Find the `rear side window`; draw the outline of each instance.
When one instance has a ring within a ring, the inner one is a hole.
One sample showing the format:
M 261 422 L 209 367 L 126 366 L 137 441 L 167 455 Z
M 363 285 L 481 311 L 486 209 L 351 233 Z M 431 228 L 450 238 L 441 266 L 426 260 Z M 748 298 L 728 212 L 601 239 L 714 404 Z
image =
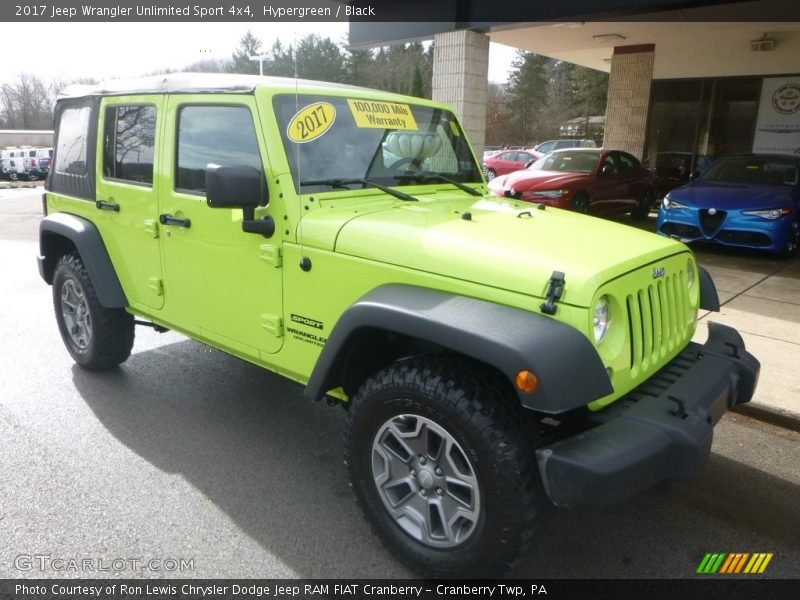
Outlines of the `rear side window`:
M 252 115 L 248 107 L 236 106 L 185 106 L 179 110 L 178 120 L 177 161 L 175 188 L 179 190 L 205 194 L 205 175 L 208 164 L 213 164 L 221 166 L 252 166 L 262 171 L 262 163 L 258 147 Z
M 60 118 L 56 156 L 54 168 L 56 173 L 68 175 L 87 175 L 87 142 L 90 123 L 91 110 L 89 106 L 83 106 L 74 108 L 68 108 L 63 111 Z
M 106 108 L 104 129 L 103 170 L 104 177 L 149 185 L 153 183 L 153 163 L 155 136 L 156 110 L 154 106 L 141 105 L 137 106 L 115 106 Z

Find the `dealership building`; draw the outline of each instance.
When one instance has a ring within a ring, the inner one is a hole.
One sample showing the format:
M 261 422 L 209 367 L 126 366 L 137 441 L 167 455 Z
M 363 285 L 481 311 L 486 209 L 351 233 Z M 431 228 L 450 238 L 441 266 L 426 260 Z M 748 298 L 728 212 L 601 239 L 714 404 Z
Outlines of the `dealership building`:
M 433 98 L 451 104 L 480 152 L 485 138 L 489 43 L 494 42 L 610 73 L 603 145 L 625 150 L 653 165 L 658 154 L 684 154 L 693 168 L 700 156 L 717 157 L 731 153 L 756 152 L 800 153 L 800 3 L 774 0 L 747 2 L 636 0 L 576 0 L 560 3 L 528 3 L 523 7 L 514 0 L 469 0 L 452 2 L 452 8 L 440 5 L 436 23 L 350 23 L 350 42 L 355 47 L 371 47 L 417 39 L 434 39 Z M 418 0 L 408 0 L 396 17 L 409 13 Z

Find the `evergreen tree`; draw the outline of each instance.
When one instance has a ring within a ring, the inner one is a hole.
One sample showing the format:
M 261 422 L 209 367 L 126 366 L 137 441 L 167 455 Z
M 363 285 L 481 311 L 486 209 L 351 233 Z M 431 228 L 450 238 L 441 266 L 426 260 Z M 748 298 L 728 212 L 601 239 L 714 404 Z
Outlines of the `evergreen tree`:
M 547 59 L 545 57 L 519 50 L 512 66 L 512 70 L 506 85 L 507 105 L 510 115 L 510 121 L 515 133 L 514 139 L 507 142 L 528 145 L 539 139 L 548 125 L 539 118 L 547 98 L 547 79 L 545 69 Z
M 259 64 L 255 61 L 251 61 L 249 57 L 261 54 L 261 48 L 262 44 L 260 40 L 254 36 L 249 29 L 240 40 L 239 48 L 233 52 L 231 63 L 228 68 L 230 72 L 248 74 L 259 74 Z

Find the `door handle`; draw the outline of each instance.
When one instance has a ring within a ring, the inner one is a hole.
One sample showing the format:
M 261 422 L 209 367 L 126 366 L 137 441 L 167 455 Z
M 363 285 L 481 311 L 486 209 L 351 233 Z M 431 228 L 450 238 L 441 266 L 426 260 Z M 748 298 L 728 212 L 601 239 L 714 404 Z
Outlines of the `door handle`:
M 189 218 L 183 219 L 177 218 L 169 214 L 161 214 L 159 217 L 159 222 L 164 225 L 169 225 L 187 228 L 191 227 L 191 222 Z
M 95 204 L 98 209 L 116 212 L 120 212 L 120 208 L 119 204 L 114 203 L 102 200 L 97 200 Z

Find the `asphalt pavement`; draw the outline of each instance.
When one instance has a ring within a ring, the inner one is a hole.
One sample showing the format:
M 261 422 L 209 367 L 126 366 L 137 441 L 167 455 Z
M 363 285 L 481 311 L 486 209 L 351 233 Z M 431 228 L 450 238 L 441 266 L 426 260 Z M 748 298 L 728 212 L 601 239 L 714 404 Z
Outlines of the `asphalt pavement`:
M 96 569 L 116 565 L 110 574 L 128 577 L 413 577 L 389 555 L 359 515 L 346 481 L 341 449 L 342 409 L 304 400 L 299 385 L 174 333 L 161 334 L 138 327 L 133 356 L 119 369 L 101 374 L 85 372 L 73 364 L 60 339 L 53 315 L 50 288 L 40 280 L 36 267 L 37 229 L 41 213 L 40 190 L 0 190 L 0 561 L 0 577 L 109 576 L 109 572 L 65 571 L 53 567 L 54 559 L 77 559 Z M 692 578 L 705 552 L 771 552 L 775 555 L 763 577 L 800 577 L 800 434 L 730 412 L 718 425 L 710 462 L 695 480 L 663 486 L 609 509 L 554 511 L 535 550 L 512 574 L 517 577 Z

